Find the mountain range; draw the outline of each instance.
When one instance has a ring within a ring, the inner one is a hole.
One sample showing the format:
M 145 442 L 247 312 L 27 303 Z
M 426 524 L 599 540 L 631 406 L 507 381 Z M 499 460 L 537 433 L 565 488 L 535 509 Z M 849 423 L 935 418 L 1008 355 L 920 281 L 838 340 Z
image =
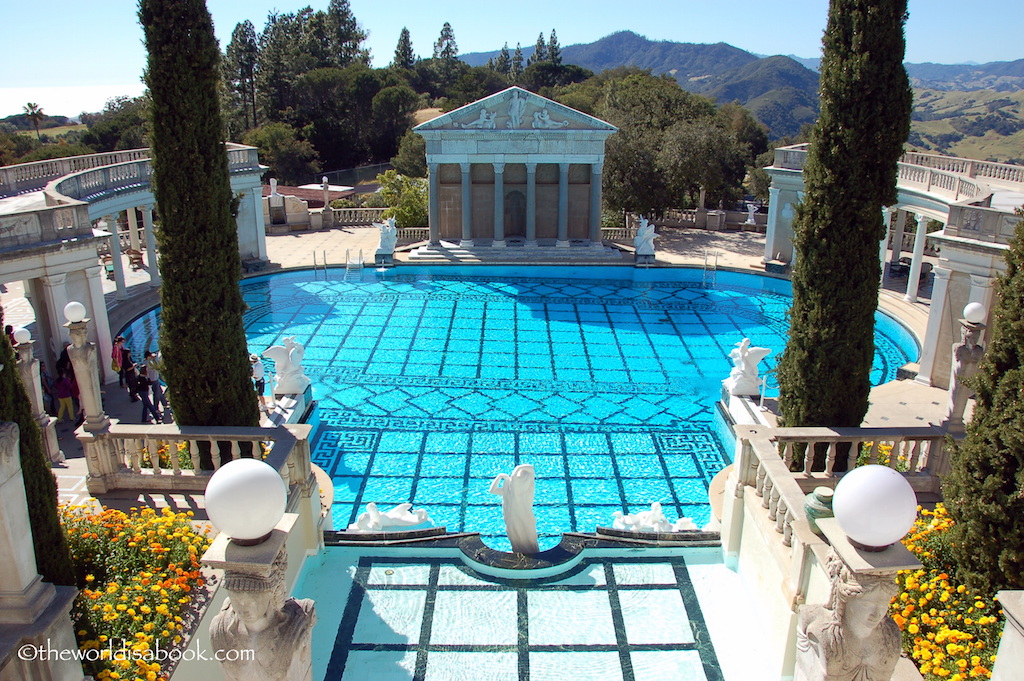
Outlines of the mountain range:
M 813 123 L 818 113 L 818 59 L 779 55 L 759 56 L 724 43 L 698 44 L 651 40 L 630 31 L 622 31 L 588 44 L 569 45 L 561 48 L 562 63 L 575 64 L 595 72 L 622 66 L 634 66 L 649 70 L 656 75 L 667 73 L 674 77 L 684 89 L 715 98 L 718 102 L 739 101 L 770 129 L 773 138 L 797 134 L 802 124 Z M 1012 93 L 1024 89 L 1024 59 L 1018 61 L 955 65 L 925 64 L 905 64 L 914 88 L 947 91 L 994 90 Z M 464 54 L 460 58 L 471 66 L 482 65 L 500 53 L 494 51 Z M 534 47 L 523 48 L 524 58 L 533 55 Z

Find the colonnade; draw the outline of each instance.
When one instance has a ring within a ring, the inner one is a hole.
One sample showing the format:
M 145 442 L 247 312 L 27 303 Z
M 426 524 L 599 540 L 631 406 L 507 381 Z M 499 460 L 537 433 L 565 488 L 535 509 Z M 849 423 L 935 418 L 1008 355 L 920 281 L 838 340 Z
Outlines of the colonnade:
M 493 162 L 494 183 L 492 248 L 506 248 L 505 209 L 505 170 L 510 162 Z M 459 162 L 461 181 L 460 197 L 461 203 L 461 247 L 474 247 L 472 231 L 473 223 L 472 172 L 473 162 Z M 593 244 L 601 245 L 602 163 L 590 163 L 589 219 L 587 237 Z M 556 248 L 566 248 L 570 247 L 569 232 L 569 176 L 570 162 L 557 162 L 559 169 Z M 526 162 L 526 203 L 525 248 L 537 248 L 537 162 Z M 438 201 L 440 186 L 440 163 L 428 163 L 429 176 L 429 238 L 432 245 L 440 244 L 440 221 Z
M 135 215 L 137 209 L 142 216 L 147 268 L 150 277 L 149 286 L 156 288 L 162 284 L 158 269 L 157 253 L 153 225 L 153 205 L 144 205 L 126 210 L 129 242 L 129 250 L 141 251 L 137 219 Z M 115 299 L 122 300 L 128 298 L 120 237 L 118 231 L 117 215 L 111 214 L 103 217 L 102 223 L 110 234 L 108 238 L 116 290 Z

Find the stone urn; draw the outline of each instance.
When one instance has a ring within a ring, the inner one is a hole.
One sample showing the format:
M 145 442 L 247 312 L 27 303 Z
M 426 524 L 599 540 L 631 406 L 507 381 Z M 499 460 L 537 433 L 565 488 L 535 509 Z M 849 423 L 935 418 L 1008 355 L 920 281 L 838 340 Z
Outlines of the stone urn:
M 805 496 L 804 508 L 810 528 L 813 532 L 820 535 L 821 531 L 818 527 L 816 520 L 823 518 L 829 518 L 833 517 L 832 501 L 834 492 L 832 488 L 819 486 Z

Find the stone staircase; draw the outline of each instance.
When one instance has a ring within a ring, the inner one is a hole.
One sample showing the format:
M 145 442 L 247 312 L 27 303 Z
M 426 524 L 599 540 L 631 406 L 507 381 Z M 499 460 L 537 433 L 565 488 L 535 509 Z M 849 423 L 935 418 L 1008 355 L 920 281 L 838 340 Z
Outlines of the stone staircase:
M 491 240 L 477 240 L 470 246 L 463 246 L 459 242 L 441 241 L 439 245 L 432 247 L 429 243 L 411 247 L 402 260 L 411 263 L 423 264 L 440 263 L 488 263 L 492 264 L 545 263 L 559 264 L 568 263 L 578 264 L 585 263 L 618 264 L 627 261 L 622 250 L 604 243 L 599 244 L 588 240 L 573 240 L 568 247 L 558 247 L 553 240 L 540 240 L 537 246 L 526 247 L 522 240 L 509 239 L 504 247 L 493 247 Z

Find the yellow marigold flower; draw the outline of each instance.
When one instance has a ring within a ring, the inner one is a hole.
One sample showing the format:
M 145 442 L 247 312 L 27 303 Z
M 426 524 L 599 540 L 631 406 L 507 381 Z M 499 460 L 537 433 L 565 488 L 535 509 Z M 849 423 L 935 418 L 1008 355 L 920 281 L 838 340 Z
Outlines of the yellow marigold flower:
M 907 628 L 907 629 L 911 634 L 915 634 L 919 633 L 920 630 L 918 625 L 916 624 L 910 624 Z

